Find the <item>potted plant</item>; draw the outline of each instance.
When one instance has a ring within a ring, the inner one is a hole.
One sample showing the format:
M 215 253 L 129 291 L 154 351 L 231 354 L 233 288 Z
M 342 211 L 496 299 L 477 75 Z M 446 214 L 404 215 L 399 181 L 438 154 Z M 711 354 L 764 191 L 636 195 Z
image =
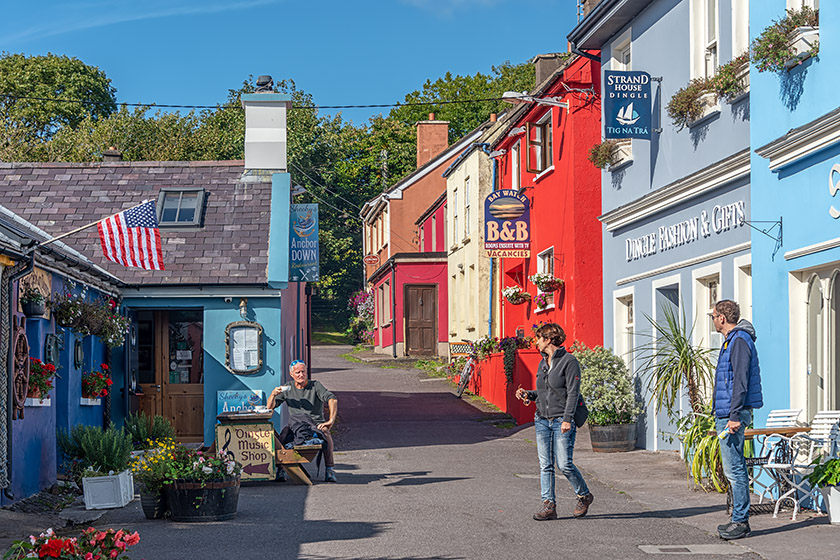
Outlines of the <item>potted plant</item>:
M 636 396 L 632 377 L 624 361 L 610 350 L 600 346 L 589 348 L 582 343 L 576 342 L 571 349 L 580 364 L 581 370 L 580 390 L 589 410 L 588 422 L 593 452 L 609 452 L 632 451 L 636 444 L 636 420 L 643 407 Z
M 211 455 L 176 444 L 164 461 L 166 498 L 172 520 L 189 522 L 230 520 L 236 517 L 240 484 L 241 465 L 225 454 Z
M 829 522 L 833 524 L 840 524 L 840 487 L 840 458 L 833 458 L 823 461 L 819 458 L 813 462 L 814 468 L 812 472 L 808 475 L 805 478 L 812 487 L 819 488 L 824 500 L 829 518 Z
M 759 72 L 768 71 L 782 73 L 800 64 L 809 57 L 818 55 L 819 49 L 819 13 L 808 6 L 804 6 L 799 10 L 787 9 L 785 18 L 776 20 L 759 35 L 752 43 L 752 61 Z
M 711 80 L 711 85 L 714 92 L 717 96 L 731 103 L 738 99 L 746 90 L 749 84 L 749 53 L 745 52 L 718 68 L 718 72 Z
M 563 280 L 555 277 L 553 274 L 547 273 L 537 273 L 529 277 L 530 281 L 542 292 L 553 292 L 562 288 L 564 284 Z
M 99 330 L 95 334 L 101 339 L 104 344 L 111 348 L 122 346 L 130 326 L 130 322 L 128 318 L 121 315 L 117 312 L 117 304 L 115 300 L 111 299 L 103 302 L 99 304 L 100 322 Z
M 548 294 L 544 292 L 539 292 L 534 298 L 534 302 L 538 310 L 543 310 L 549 306 Z
M 78 537 L 62 537 L 56 534 L 51 528 L 42 533 L 37 537 L 31 536 L 27 539 L 13 542 L 9 550 L 2 557 L 9 560 L 21 560 L 27 558 L 105 559 L 114 560 L 127 560 L 126 548 L 137 544 L 140 539 L 137 532 L 131 533 L 122 529 L 116 531 L 112 528 L 100 530 L 93 527 L 83 530 Z
M 80 323 L 83 315 L 83 309 L 86 305 L 84 298 L 84 293 L 79 295 L 73 294 L 71 290 L 55 293 L 49 305 L 56 322 L 59 326 L 75 329 Z
M 101 364 L 102 371 L 98 371 L 94 370 L 90 372 L 83 373 L 82 380 L 82 398 L 89 399 L 94 399 L 108 395 L 109 388 L 113 383 L 110 377 L 109 368 L 108 364 Z
M 25 285 L 22 290 L 19 297 L 23 313 L 28 317 L 43 316 L 46 310 L 46 298 L 37 286 Z
M 81 482 L 80 486 L 84 490 L 85 509 L 100 509 L 122 507 L 132 500 L 134 496 L 133 478 L 129 467 L 131 458 L 132 446 L 130 438 L 123 430 L 111 427 L 106 430 L 95 426 L 80 426 L 75 427 L 69 432 L 58 432 L 57 443 L 65 457 L 65 463 L 72 466 L 71 474 Z
M 612 139 L 608 139 L 594 145 L 590 149 L 587 158 L 596 168 L 603 169 L 617 164 L 619 160 L 619 141 Z
M 53 380 L 57 375 L 55 365 L 41 362 L 39 359 L 30 357 L 30 371 L 27 394 L 27 397 L 37 399 L 42 402 L 49 399 L 49 392 L 53 387 Z
M 680 130 L 692 124 L 703 116 L 707 108 L 714 105 L 717 101 L 717 97 L 713 89 L 713 84 L 711 80 L 706 78 L 697 78 L 690 81 L 689 84 L 677 91 L 669 100 L 666 110 L 674 125 Z
M 515 286 L 510 286 L 503 289 L 502 294 L 508 302 L 514 305 L 519 305 L 531 300 L 531 295 L 527 292 L 523 292 L 520 286 L 514 285 Z
M 142 454 L 135 457 L 132 463 L 131 468 L 134 478 L 138 481 L 140 488 L 141 507 L 146 518 L 151 519 L 159 519 L 164 517 L 168 507 L 164 488 L 169 470 L 169 464 L 173 459 L 172 455 L 176 447 L 173 437 L 153 441 L 148 439 L 147 444 L 149 448 Z

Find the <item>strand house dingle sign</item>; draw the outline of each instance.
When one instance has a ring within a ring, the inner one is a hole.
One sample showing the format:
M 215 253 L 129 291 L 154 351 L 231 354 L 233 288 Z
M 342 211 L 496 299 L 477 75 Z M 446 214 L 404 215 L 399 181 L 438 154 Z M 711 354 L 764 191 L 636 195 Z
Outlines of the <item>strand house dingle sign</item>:
M 529 199 L 524 194 L 520 194 L 515 190 L 497 190 L 488 195 L 485 201 L 485 250 L 490 258 L 501 258 L 518 257 L 525 258 L 530 256 L 530 216 Z
M 604 71 L 603 95 L 604 115 L 604 139 L 623 139 L 636 138 L 649 140 L 651 136 L 651 78 L 648 73 L 639 71 Z

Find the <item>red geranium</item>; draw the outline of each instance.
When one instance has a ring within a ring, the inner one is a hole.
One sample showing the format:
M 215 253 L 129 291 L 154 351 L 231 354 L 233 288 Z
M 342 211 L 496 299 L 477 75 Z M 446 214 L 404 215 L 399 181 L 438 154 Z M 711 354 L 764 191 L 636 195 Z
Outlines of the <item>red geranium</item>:
M 93 371 L 83 374 L 82 383 L 82 395 L 87 398 L 96 398 L 108 395 L 108 388 L 113 384 L 109 374 L 109 367 L 105 364 L 101 364 L 102 371 Z
M 48 396 L 48 392 L 53 388 L 53 378 L 57 376 L 55 365 L 41 362 L 39 359 L 30 357 L 30 374 L 29 378 L 27 396 L 32 397 L 39 396 L 42 400 Z

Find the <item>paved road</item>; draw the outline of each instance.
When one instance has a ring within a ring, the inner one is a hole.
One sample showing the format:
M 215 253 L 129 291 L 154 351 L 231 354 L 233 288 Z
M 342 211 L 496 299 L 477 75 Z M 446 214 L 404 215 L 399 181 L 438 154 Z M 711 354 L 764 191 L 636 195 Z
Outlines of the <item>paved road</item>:
M 605 484 L 583 468 L 596 499 L 586 519 L 571 518 L 574 497 L 564 477 L 558 478 L 559 521 L 538 523 L 530 518 L 540 505 L 533 427 L 509 428 L 495 426 L 496 417 L 454 397 L 448 382 L 426 378 L 416 370 L 379 368 L 376 364 L 356 364 L 338 357 L 349 347 L 318 347 L 313 353 L 314 376 L 339 395 L 341 424 L 337 436 L 337 471 L 340 483 L 303 487 L 280 483 L 253 483 L 242 488 L 237 519 L 230 522 L 191 524 L 144 520 L 137 500 L 124 509 L 107 512 L 99 526 L 121 526 L 141 532 L 141 543 L 133 549 L 132 558 L 166 559 L 173 558 L 388 558 L 392 559 L 531 558 L 630 559 L 657 558 L 639 547 L 644 545 L 677 547 L 670 550 L 703 550 L 699 545 L 718 547 L 723 543 L 709 531 L 685 523 L 684 518 L 717 510 L 723 516 L 721 504 L 689 509 L 678 505 L 652 509 Z M 739 546 L 725 545 L 724 552 L 746 560 L 761 557 Z M 722 558 L 727 556 L 694 553 L 691 558 Z M 618 461 L 617 455 L 595 460 Z

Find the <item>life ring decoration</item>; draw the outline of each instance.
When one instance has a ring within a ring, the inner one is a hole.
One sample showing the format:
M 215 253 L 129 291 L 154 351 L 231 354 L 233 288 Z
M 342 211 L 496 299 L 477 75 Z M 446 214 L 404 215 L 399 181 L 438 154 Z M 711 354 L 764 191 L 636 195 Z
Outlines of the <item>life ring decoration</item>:
M 27 394 L 30 370 L 29 345 L 25 330 L 25 316 L 19 318 L 15 318 L 13 336 L 13 402 L 12 419 L 24 419 L 24 404 Z

